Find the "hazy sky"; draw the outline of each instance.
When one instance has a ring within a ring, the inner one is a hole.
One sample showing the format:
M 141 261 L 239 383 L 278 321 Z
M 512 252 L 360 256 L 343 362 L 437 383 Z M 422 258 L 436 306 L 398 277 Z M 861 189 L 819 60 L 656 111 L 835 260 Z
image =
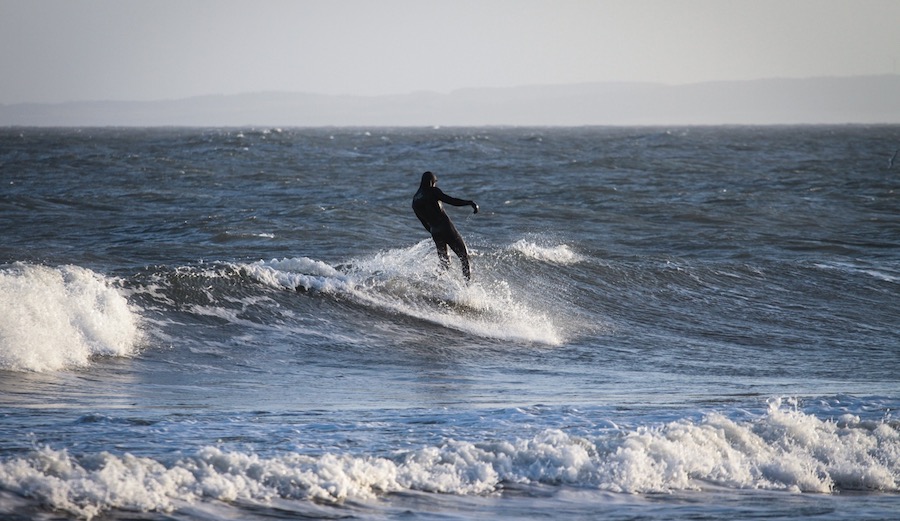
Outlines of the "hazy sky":
M 271 91 L 291 91 L 330 94 L 403 94 L 421 90 L 448 92 L 461 88 L 614 81 L 648 81 L 674 84 L 719 80 L 900 73 L 900 0 L 349 0 L 237 1 L 156 0 L 150 1 L 96 0 L 0 0 L 0 103 L 172 99 L 197 95 Z

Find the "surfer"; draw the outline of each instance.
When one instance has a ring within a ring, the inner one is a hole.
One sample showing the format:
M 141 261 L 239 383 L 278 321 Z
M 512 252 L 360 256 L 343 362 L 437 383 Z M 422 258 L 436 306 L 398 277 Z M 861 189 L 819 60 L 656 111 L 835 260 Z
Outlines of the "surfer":
M 461 261 L 463 274 L 467 280 L 471 280 L 471 273 L 467 250 L 466 246 L 461 236 L 442 207 L 442 202 L 455 206 L 472 206 L 474 213 L 478 213 L 479 207 L 474 201 L 458 199 L 445 194 L 436 186 L 437 178 L 431 171 L 423 173 L 420 186 L 413 199 L 412 207 L 415 213 L 427 231 L 429 231 L 435 243 L 443 269 L 449 269 L 449 256 L 447 250 L 448 245 Z

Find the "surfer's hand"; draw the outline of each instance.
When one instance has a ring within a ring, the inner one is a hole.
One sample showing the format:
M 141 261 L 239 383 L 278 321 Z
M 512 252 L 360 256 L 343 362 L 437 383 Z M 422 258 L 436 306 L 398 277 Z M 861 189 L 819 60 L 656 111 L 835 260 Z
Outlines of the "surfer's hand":
M 474 212 L 472 213 L 477 214 L 479 210 L 478 204 L 473 201 L 470 202 L 470 203 L 473 208 Z

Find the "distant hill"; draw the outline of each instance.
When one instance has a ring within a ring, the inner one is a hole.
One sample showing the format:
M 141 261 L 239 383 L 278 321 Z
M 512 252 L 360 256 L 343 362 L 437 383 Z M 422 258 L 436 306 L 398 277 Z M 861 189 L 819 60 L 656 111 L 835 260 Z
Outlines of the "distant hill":
M 780 79 L 728 82 L 711 82 L 674 86 L 650 83 L 595 83 L 571 85 L 543 85 L 512 88 L 463 89 L 447 94 L 425 92 L 388 96 L 342 96 L 274 92 L 221 96 L 205 96 L 169 101 L 137 102 L 85 102 L 0 105 L 0 126 L 430 126 L 531 125 L 546 126 L 593 125 L 630 125 L 785 124 L 900 123 L 900 74 L 838 78 Z

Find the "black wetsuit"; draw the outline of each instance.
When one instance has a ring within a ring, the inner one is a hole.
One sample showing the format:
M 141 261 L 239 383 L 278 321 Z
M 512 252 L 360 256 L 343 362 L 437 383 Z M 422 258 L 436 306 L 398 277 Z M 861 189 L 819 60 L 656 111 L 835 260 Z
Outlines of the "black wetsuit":
M 459 233 L 442 207 L 442 202 L 455 206 L 473 206 L 474 213 L 478 213 L 478 205 L 473 201 L 454 198 L 445 194 L 436 186 L 437 178 L 432 172 L 424 172 L 420 186 L 413 199 L 412 207 L 416 215 L 431 235 L 435 243 L 441 263 L 445 269 L 449 267 L 449 256 L 447 250 L 448 245 L 461 261 L 463 273 L 467 280 L 472 279 L 466 245 Z

